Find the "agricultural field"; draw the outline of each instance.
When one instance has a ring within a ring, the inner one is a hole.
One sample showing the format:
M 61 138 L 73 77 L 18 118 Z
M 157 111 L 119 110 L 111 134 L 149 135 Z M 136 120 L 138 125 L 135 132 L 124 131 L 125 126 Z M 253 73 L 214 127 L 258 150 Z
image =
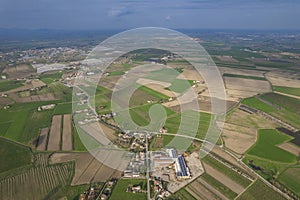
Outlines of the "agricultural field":
M 0 163 L 1 161 L 0 169 L 0 173 L 17 168 L 25 166 L 31 165 L 33 157 L 29 147 L 13 142 L 4 138 L 0 137 Z
M 277 86 L 273 86 L 273 91 L 282 93 L 286 94 L 300 97 L 300 87 L 298 88 L 289 87 Z
M 299 181 L 300 177 L 300 167 L 298 166 L 294 167 L 292 167 L 287 169 L 282 173 L 280 174 L 279 178 L 279 182 L 283 184 L 290 189 L 296 194 L 299 196 L 300 196 L 300 185 Z
M 72 116 L 69 114 L 65 115 L 53 115 L 52 121 L 51 123 L 50 132 L 48 127 L 44 128 L 42 128 L 36 144 L 37 150 L 43 151 L 47 150 L 52 151 L 56 151 L 60 150 L 67 151 L 71 151 L 73 148 L 73 135 Z
M 52 117 L 52 122 L 50 130 L 49 137 L 48 141 L 47 150 L 52 151 L 56 151 L 60 149 L 61 141 L 60 143 L 61 139 L 62 116 L 60 115 L 56 115 Z
M 263 77 L 253 76 L 249 76 L 237 74 L 231 74 L 225 73 L 224 72 L 223 77 L 227 77 L 240 78 L 246 79 L 261 80 L 265 80 L 267 79 Z
M 129 199 L 134 200 L 147 199 L 147 194 L 145 193 L 132 193 L 126 192 L 127 187 L 130 185 L 141 185 L 142 189 L 146 190 L 146 184 L 147 184 L 145 179 L 119 179 L 117 183 L 113 190 L 110 200 Z
M 72 186 L 77 185 L 88 184 L 91 182 L 104 182 L 108 180 L 113 177 L 118 178 L 122 177 L 121 176 L 122 172 L 118 171 L 107 166 L 102 163 L 92 156 L 90 153 L 86 152 L 75 152 L 71 153 L 54 153 L 50 158 L 50 163 L 56 164 L 68 162 L 73 161 L 75 161 L 75 169 L 74 176 L 71 183 Z
M 20 169 L 19 171 L 14 172 L 14 174 L 1 179 L 0 184 L 1 191 L 0 194 L 0 199 L 48 199 L 62 188 L 69 184 L 71 180 L 73 168 L 73 163 L 67 163 L 63 164 L 44 166 L 40 166 Z
M 215 178 L 220 181 L 221 181 L 221 179 L 225 178 L 229 181 L 233 181 L 235 186 L 235 189 L 240 191 L 242 187 L 243 188 L 245 188 L 252 182 L 246 178 L 242 176 L 238 173 L 232 170 L 226 166 L 222 164 L 218 161 L 209 156 L 207 156 L 203 159 L 202 160 L 205 168 L 205 165 L 210 166 L 212 170 L 219 172 L 222 176 L 223 177 L 216 178 L 218 177 L 213 177 Z M 212 176 L 214 175 L 212 173 L 208 173 Z M 238 184 L 239 186 L 235 185 Z M 228 184 L 227 187 L 229 187 Z
M 258 138 L 256 143 L 247 153 L 247 155 L 258 157 L 269 160 L 271 162 L 292 163 L 296 163 L 297 161 L 297 156 L 294 155 L 276 146 L 287 141 L 292 139 L 290 136 L 282 134 L 276 130 L 268 129 L 262 129 L 264 130 L 259 130 L 258 134 Z
M 50 127 L 51 122 L 52 112 L 51 110 L 41 111 L 42 112 L 37 111 L 38 107 L 42 105 L 47 105 L 56 102 L 34 102 L 32 103 L 14 104 L 8 109 L 0 109 L 0 131 L 1 131 L 0 135 L 13 140 L 27 144 L 36 138 L 39 134 L 40 128 Z
M 174 133 L 174 135 L 178 131 L 181 118 L 181 115 L 183 115 L 183 118 L 187 119 L 186 123 L 185 124 L 181 124 L 181 134 L 186 134 L 188 135 L 191 130 L 191 127 L 194 127 L 194 120 L 195 120 L 193 116 L 196 116 L 190 112 L 195 112 L 193 111 L 186 111 L 186 112 L 179 114 L 171 115 L 167 120 L 165 126 L 167 129 L 169 133 Z M 205 136 L 209 126 L 211 119 L 211 115 L 207 113 L 200 113 L 200 116 L 198 128 L 196 135 L 194 136 L 201 139 L 204 139 Z M 193 124 L 188 124 L 191 123 Z
M 257 180 L 243 193 L 236 199 L 241 200 L 245 200 L 243 199 L 251 200 L 264 199 L 281 200 L 285 199 L 285 198 L 264 183 L 260 180 Z
M 227 187 L 229 186 L 222 184 L 224 183 L 219 182 L 218 180 L 206 173 L 202 175 L 201 178 L 210 185 L 216 189 L 228 198 L 230 199 L 234 199 L 238 194 L 233 191 L 229 188 Z
M 7 91 L 23 86 L 23 83 L 26 81 L 16 81 L 10 80 L 6 80 L 4 81 L 0 81 L 0 92 L 4 92 Z
M 61 78 L 63 74 L 62 72 L 58 72 L 54 73 L 52 73 L 48 72 L 44 73 L 39 76 L 40 80 L 44 82 L 46 85 L 47 83 L 47 85 L 57 81 Z

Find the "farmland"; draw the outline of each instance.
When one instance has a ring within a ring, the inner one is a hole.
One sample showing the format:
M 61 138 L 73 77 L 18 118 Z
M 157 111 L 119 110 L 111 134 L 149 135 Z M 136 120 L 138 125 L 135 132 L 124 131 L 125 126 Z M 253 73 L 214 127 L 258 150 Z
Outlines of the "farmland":
M 278 92 L 291 95 L 298 96 L 300 97 L 300 88 L 287 87 L 279 86 L 273 86 L 273 90 L 277 92 Z
M 146 180 L 144 179 L 120 179 L 117 183 L 110 198 L 111 200 L 128 199 L 136 200 L 143 199 L 147 199 L 147 197 L 146 193 L 134 193 L 126 192 L 127 187 L 130 185 L 141 185 L 142 189 L 146 190 Z
M 265 112 L 288 123 L 297 128 L 300 128 L 298 121 L 300 114 L 298 113 L 300 108 L 299 105 L 300 100 L 298 99 L 282 95 L 273 93 L 269 93 L 262 95 L 259 97 L 265 101 L 266 102 L 262 102 L 260 99 L 253 97 L 243 100 L 242 103 L 257 109 Z
M 269 199 L 280 200 L 284 199 L 282 196 L 271 188 L 269 187 L 260 180 L 257 180 L 241 195 L 236 199 L 240 200 L 247 199 L 251 200 L 262 199 Z
M 32 156 L 31 152 L 29 148 L 29 147 L 18 144 L 1 137 L 0 138 L 0 163 L 1 161 L 0 169 L 0 173 L 1 173 L 8 170 L 12 170 L 15 168 L 23 167 L 24 166 L 29 165 L 31 164 Z
M 65 164 L 54 165 L 46 166 L 41 166 L 29 168 L 25 168 L 21 170 L 14 172 L 14 175 L 8 176 L 1 179 L 0 184 L 1 191 L 0 194 L 0 198 L 3 199 L 48 199 L 54 194 L 62 188 L 70 183 L 72 174 L 73 163 L 67 163 Z
M 0 92 L 3 92 L 13 89 L 23 86 L 24 81 L 13 81 L 10 80 L 6 81 L 0 81 Z
M 236 74 L 232 74 L 224 73 L 223 75 L 224 77 L 228 77 L 241 78 L 246 79 L 261 80 L 265 80 L 267 79 L 263 77 L 253 76 L 248 76 Z
M 256 143 L 247 153 L 249 155 L 256 156 L 262 158 L 267 159 L 274 162 L 293 163 L 297 162 L 297 157 L 294 155 L 276 146 L 277 145 L 292 139 L 291 137 L 283 134 L 275 130 L 266 129 L 264 130 L 259 130 L 258 135 L 258 139 Z
M 289 168 L 282 173 L 279 177 L 279 182 L 283 184 L 289 188 L 295 193 L 299 196 L 300 194 L 300 186 L 299 182 L 300 174 L 300 167 L 298 166 L 290 168 Z
M 209 156 L 206 156 L 202 161 L 212 167 L 216 170 L 220 172 L 235 182 L 239 184 L 243 187 L 245 188 L 246 187 L 251 183 L 251 181 L 242 176 L 236 172 L 230 169 L 226 166 L 222 164 L 218 161 Z

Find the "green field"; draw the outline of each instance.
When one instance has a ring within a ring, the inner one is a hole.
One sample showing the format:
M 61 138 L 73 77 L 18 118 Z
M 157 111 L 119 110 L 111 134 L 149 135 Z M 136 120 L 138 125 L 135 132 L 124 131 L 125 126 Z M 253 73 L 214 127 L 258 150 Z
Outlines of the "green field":
M 66 103 L 61 103 L 57 104 L 54 110 L 54 115 L 55 115 L 71 114 L 72 112 L 72 102 L 68 102 Z
M 10 170 L 28 165 L 32 164 L 31 163 L 32 154 L 29 147 L 18 144 L 14 142 L 8 140 L 4 138 L 0 137 L 0 163 L 1 161 L 0 168 L 0 173 Z
M 53 103 L 57 103 L 57 101 L 51 102 L 38 102 L 18 104 L 13 104 L 10 108 L 6 110 L 2 109 L 0 111 L 0 135 L 13 140 L 27 144 L 29 142 L 37 137 L 39 133 L 39 128 L 49 127 L 51 122 L 52 114 L 53 110 L 50 110 L 38 112 L 37 108 L 42 105 L 47 105 Z
M 300 181 L 299 183 L 300 177 L 300 166 L 292 168 L 289 168 L 282 173 L 279 177 L 279 182 L 283 184 L 290 189 L 299 196 L 300 196 Z
M 117 183 L 112 192 L 112 194 L 110 198 L 110 200 L 118 200 L 123 199 L 136 200 L 147 199 L 147 194 L 145 193 L 134 193 L 126 192 L 127 187 L 130 185 L 141 185 L 142 189 L 146 190 L 146 179 L 119 179 Z
M 237 194 L 228 188 L 228 187 L 221 183 L 217 180 L 208 174 L 206 173 L 201 176 L 203 179 L 204 180 L 209 184 L 215 188 L 223 194 L 230 199 L 234 199 L 237 195 Z
M 152 80 L 154 80 L 166 82 L 172 83 L 180 73 L 176 70 L 168 68 L 163 68 L 163 69 L 155 71 L 152 71 L 150 75 L 146 77 Z
M 191 87 L 193 83 L 193 81 L 180 79 L 174 79 L 176 80 L 172 81 L 171 86 L 166 89 L 170 89 L 168 90 L 178 93 L 182 93 L 186 91 L 187 89 L 191 88 Z
M 50 73 L 41 74 L 40 76 L 40 80 L 44 82 L 46 85 L 47 83 L 47 85 L 52 83 L 58 80 L 62 77 L 63 73 L 61 72 L 57 72 L 57 73 L 48 74 Z
M 225 73 L 224 72 L 223 77 L 231 77 L 238 78 L 249 79 L 258 80 L 262 80 L 266 81 L 266 78 L 264 77 L 250 76 L 241 75 L 235 74 L 231 74 Z
M 81 140 L 80 136 L 79 136 L 76 128 L 74 126 L 73 131 L 74 135 L 73 133 L 74 141 L 74 150 L 77 151 L 87 151 L 86 147 L 84 145 Z
M 241 200 L 253 200 L 264 199 L 281 200 L 285 199 L 280 194 L 269 187 L 260 180 L 257 180 L 242 194 L 236 199 Z
M 23 86 L 23 83 L 26 81 L 16 81 L 10 80 L 6 80 L 4 81 L 0 81 L 0 92 L 3 92 L 13 89 Z
M 151 88 L 145 86 L 141 86 L 140 88 L 139 86 L 139 89 L 158 99 L 163 99 L 161 100 L 168 99 L 169 97 L 156 91 L 151 89 Z
M 276 130 L 268 129 L 258 130 L 258 138 L 256 143 L 250 149 L 247 153 L 249 155 L 255 156 L 275 162 L 291 163 L 295 163 L 297 160 L 297 156 L 294 155 L 276 146 L 277 145 L 285 142 L 292 139 L 290 136 L 281 133 Z
M 300 97 L 300 88 L 285 87 L 279 86 L 273 86 L 273 88 L 272 86 L 273 90 L 278 92 L 287 94 L 291 95 L 298 96 Z
M 112 71 L 114 72 L 110 72 L 109 75 L 110 76 L 120 76 L 125 74 L 125 72 L 123 71 Z
M 179 125 L 181 125 L 181 132 L 179 133 L 187 135 L 191 134 L 191 130 L 195 123 L 198 123 L 198 119 L 193 119 L 195 115 L 192 113 L 196 111 L 185 111 L 184 113 L 178 114 L 173 115 L 168 118 L 165 125 L 169 133 L 177 133 L 179 128 Z M 198 128 L 196 135 L 194 136 L 201 139 L 204 139 L 210 123 L 211 119 L 211 115 L 207 113 L 200 113 L 200 116 Z M 181 119 L 182 116 L 185 120 L 186 121 L 184 123 L 180 123 Z
M 297 128 L 300 128 L 299 120 L 300 116 L 300 99 L 298 99 L 278 94 L 272 93 L 268 93 L 260 96 L 263 99 L 267 101 L 271 104 L 275 105 L 279 107 L 279 109 L 276 108 L 270 105 L 265 103 L 254 97 L 248 98 L 243 100 L 242 103 L 251 107 L 265 112 L 290 124 Z
M 181 199 L 196 200 L 196 198 L 195 198 L 188 192 L 183 188 L 181 189 L 180 190 L 176 192 L 174 196 L 176 197 L 174 198 L 178 198 L 179 197 Z
M 273 104 L 280 106 L 280 107 L 285 109 L 291 112 L 298 113 L 300 113 L 300 99 L 294 98 L 279 94 L 273 93 L 269 93 L 261 95 L 261 99 L 262 98 L 267 101 L 272 103 Z
M 230 178 L 244 187 L 247 187 L 251 182 L 251 181 L 242 176 L 238 173 L 232 170 L 223 164 L 213 158 L 209 156 L 206 156 L 202 161 L 208 164 Z
M 241 102 L 244 104 L 253 108 L 266 112 L 266 113 L 275 112 L 276 110 L 275 108 L 265 103 L 254 97 L 250 97 L 250 98 L 245 99 Z

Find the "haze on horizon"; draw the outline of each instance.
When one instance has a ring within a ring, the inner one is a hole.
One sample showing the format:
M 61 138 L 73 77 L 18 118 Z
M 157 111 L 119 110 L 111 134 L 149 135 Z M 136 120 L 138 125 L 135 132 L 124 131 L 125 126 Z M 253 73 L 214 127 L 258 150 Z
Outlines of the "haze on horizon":
M 148 26 L 163 27 L 177 29 L 183 28 L 190 29 L 258 29 L 266 30 L 275 29 L 279 30 L 284 29 L 298 30 L 300 26 L 299 17 L 300 19 L 300 1 L 294 0 L 254 0 L 250 1 L 228 0 L 187 0 L 183 1 L 177 0 L 163 0 L 161 1 L 155 0 L 66 0 L 62 1 L 58 0 L 0 0 L 0 28 L 44 29 L 75 29 L 79 30 L 102 29 L 125 29 Z

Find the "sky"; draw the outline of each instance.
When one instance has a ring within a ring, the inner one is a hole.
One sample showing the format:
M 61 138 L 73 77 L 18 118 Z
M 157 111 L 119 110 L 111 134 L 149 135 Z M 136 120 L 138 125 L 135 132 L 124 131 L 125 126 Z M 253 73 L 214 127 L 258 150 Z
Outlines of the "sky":
M 289 29 L 300 30 L 300 0 L 82 0 L 0 0 L 0 28 L 50 29 L 89 30 L 116 29 L 127 29 L 141 27 L 161 27 L 177 29 L 253 29 L 257 30 L 284 29 Z

